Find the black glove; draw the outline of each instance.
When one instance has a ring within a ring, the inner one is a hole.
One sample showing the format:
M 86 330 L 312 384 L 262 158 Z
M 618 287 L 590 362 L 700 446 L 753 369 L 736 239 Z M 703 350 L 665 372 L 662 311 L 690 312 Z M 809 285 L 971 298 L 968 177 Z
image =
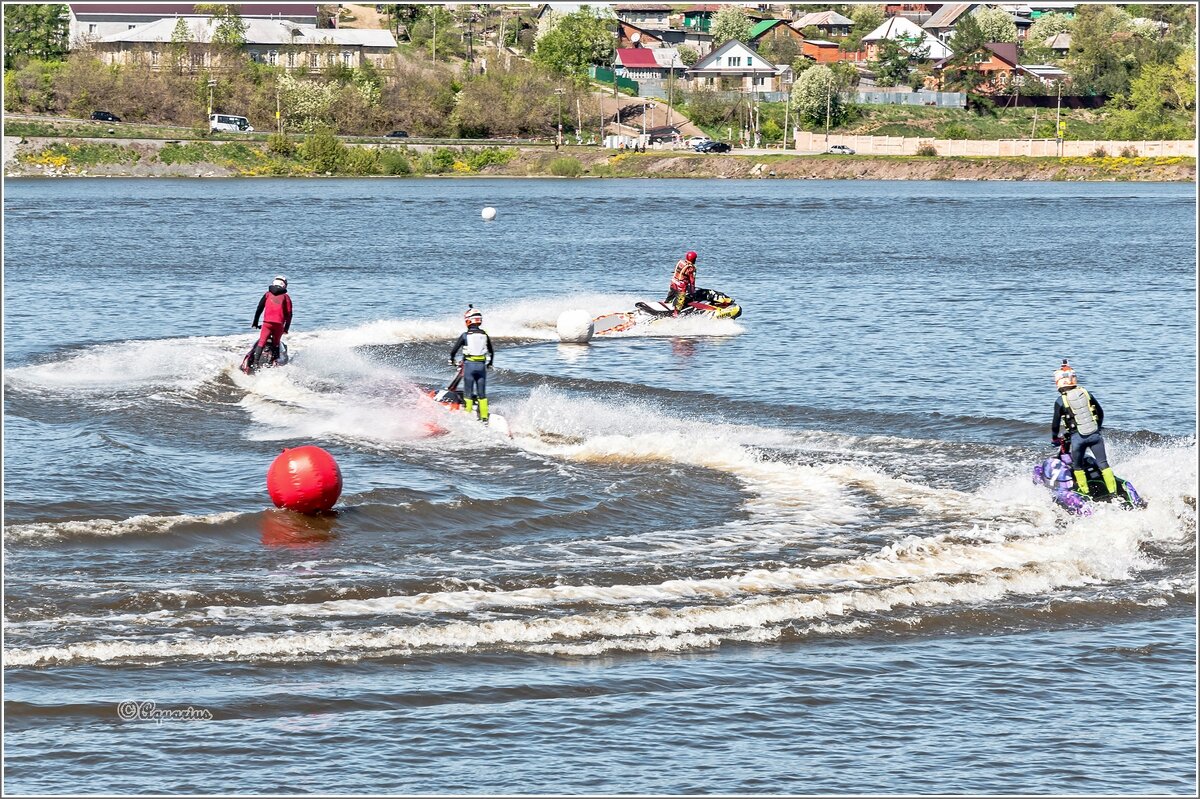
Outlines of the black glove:
M 1051 444 L 1057 447 L 1061 447 L 1063 443 L 1063 438 L 1059 437 L 1051 437 Z

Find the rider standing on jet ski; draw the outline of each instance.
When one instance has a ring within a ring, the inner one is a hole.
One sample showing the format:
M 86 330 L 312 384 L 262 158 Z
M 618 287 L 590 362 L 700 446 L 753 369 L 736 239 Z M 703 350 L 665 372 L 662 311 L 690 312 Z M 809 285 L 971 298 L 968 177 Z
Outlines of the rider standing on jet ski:
M 1054 373 L 1055 384 L 1060 394 L 1055 403 L 1052 425 L 1052 443 L 1057 446 L 1061 444 L 1060 424 L 1064 422 L 1070 438 L 1070 452 L 1077 492 L 1087 495 L 1089 491 L 1084 462 L 1084 451 L 1090 449 L 1103 478 L 1106 489 L 1111 495 L 1117 492 L 1116 478 L 1107 461 L 1104 441 L 1101 432 L 1103 420 L 1103 410 L 1097 400 L 1078 384 L 1076 374 L 1067 359 L 1063 359 L 1061 367 Z
M 270 346 L 273 354 L 278 360 L 282 335 L 289 332 L 292 315 L 292 301 L 287 292 L 287 276 L 277 275 L 258 304 L 252 325 L 256 329 L 261 328 L 260 338 L 252 351 L 249 362 L 255 364 L 264 346 Z M 258 323 L 262 317 L 262 324 Z
M 467 329 L 456 341 L 450 353 L 450 365 L 457 365 L 455 358 L 459 350 L 463 348 L 463 390 L 464 408 L 469 413 L 474 413 L 474 399 L 479 399 L 479 419 L 486 424 L 489 416 L 488 401 L 486 394 L 486 370 L 492 367 L 494 359 L 494 349 L 489 335 L 482 328 L 482 313 L 473 307 L 468 309 L 464 315 L 464 319 Z

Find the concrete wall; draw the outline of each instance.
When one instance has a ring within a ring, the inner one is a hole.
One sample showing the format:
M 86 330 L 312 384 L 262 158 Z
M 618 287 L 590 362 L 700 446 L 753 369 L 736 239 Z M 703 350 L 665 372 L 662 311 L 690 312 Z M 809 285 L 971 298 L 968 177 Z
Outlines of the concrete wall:
M 849 146 L 859 154 L 888 155 L 916 155 L 919 147 L 931 143 L 939 156 L 1090 156 L 1098 149 L 1104 149 L 1109 156 L 1117 156 L 1127 148 L 1133 148 L 1139 156 L 1196 156 L 1197 144 L 1195 140 L 1168 141 L 1125 141 L 1065 140 L 1060 144 L 1054 139 L 1014 140 L 957 140 L 926 138 L 831 134 L 827 144 L 825 134 L 794 130 L 795 149 L 804 152 L 823 152 L 830 146 L 837 144 Z

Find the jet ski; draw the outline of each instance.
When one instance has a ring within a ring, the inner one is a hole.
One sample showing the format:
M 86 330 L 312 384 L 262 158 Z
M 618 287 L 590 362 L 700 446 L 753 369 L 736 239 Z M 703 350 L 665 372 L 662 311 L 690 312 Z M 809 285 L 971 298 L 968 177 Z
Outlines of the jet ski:
M 252 374 L 263 368 L 272 368 L 286 365 L 289 360 L 287 344 L 280 342 L 277 354 L 271 346 L 266 346 L 259 350 L 255 358 L 257 345 L 252 346 L 239 367 L 244 374 Z
M 462 363 L 460 362 L 455 376 L 445 389 L 433 389 L 426 392 L 429 397 L 440 407 L 448 411 L 461 411 L 465 407 L 464 394 L 459 388 L 463 375 L 462 370 Z M 504 435 L 511 437 L 511 433 L 507 420 L 495 412 L 490 412 L 487 423 L 489 427 L 500 432 Z M 435 435 L 447 432 L 445 428 L 435 422 L 429 425 L 430 432 Z M 474 409 L 474 419 L 481 421 L 477 402 Z
M 1073 473 L 1074 469 L 1068 443 L 1064 440 L 1056 454 L 1035 465 L 1033 469 L 1033 481 L 1050 489 L 1054 502 L 1071 514 L 1083 516 L 1092 516 L 1095 502 L 1114 503 L 1128 509 L 1139 509 L 1147 507 L 1148 503 L 1141 497 L 1132 483 L 1117 475 L 1116 480 L 1117 490 L 1114 494 L 1108 491 L 1096 461 L 1088 452 L 1084 457 L 1084 468 L 1088 485 L 1088 495 L 1077 491 Z
M 678 317 L 698 317 L 735 319 L 741 316 L 742 308 L 729 296 L 711 289 L 698 289 L 677 315 L 674 308 L 664 302 L 654 301 L 640 301 L 635 304 L 634 310 L 603 315 L 593 320 L 594 334 L 601 335 L 622 332 L 638 325 L 653 322 L 660 319 Z

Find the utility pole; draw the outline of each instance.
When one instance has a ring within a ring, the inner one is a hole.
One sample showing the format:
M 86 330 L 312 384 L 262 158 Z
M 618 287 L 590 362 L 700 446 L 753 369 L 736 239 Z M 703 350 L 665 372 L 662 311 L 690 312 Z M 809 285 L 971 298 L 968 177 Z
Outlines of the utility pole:
M 277 132 L 281 137 L 283 134 L 283 126 L 281 112 L 281 97 L 278 76 L 276 79 L 276 101 L 277 99 L 276 118 Z
M 1061 91 L 1062 83 L 1061 78 L 1056 81 L 1057 89 L 1056 116 L 1056 122 L 1057 156 L 1062 158 L 1063 131 L 1061 121 Z
M 788 84 L 785 90 L 785 120 L 783 134 L 783 143 L 782 148 L 785 152 L 787 148 L 788 129 L 789 121 L 791 88 L 791 84 Z
M 208 108 L 208 118 L 209 116 L 208 124 L 211 125 L 211 117 L 213 113 L 214 100 L 213 97 L 214 89 L 216 85 L 216 81 L 214 78 L 210 78 L 207 83 L 209 91 Z
M 433 35 L 431 40 L 432 62 L 436 64 L 436 50 L 437 28 L 437 7 L 431 8 L 431 13 L 433 24 Z
M 577 143 L 582 144 L 582 130 L 583 126 L 582 123 L 581 100 L 577 94 L 576 98 L 577 110 L 577 118 L 576 137 Z
M 672 123 L 673 98 L 674 67 L 677 54 L 672 52 L 672 56 L 668 78 L 668 98 L 667 121 L 667 126 L 670 127 Z
M 555 89 L 557 109 L 557 133 L 556 148 L 561 147 L 563 142 L 562 131 L 561 101 L 565 90 L 561 88 Z

